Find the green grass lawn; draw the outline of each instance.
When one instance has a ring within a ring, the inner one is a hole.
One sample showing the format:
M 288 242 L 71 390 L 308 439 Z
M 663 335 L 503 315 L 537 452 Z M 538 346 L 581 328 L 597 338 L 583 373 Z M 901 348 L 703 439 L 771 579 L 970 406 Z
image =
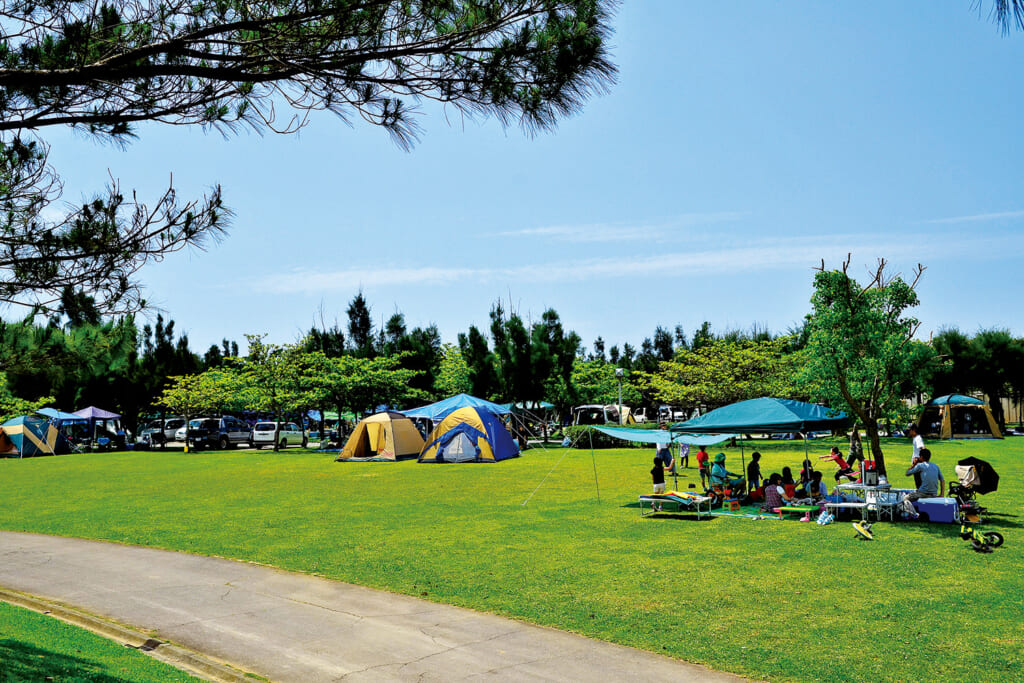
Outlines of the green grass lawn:
M 1015 681 L 1024 665 L 1023 516 L 1024 438 L 995 442 L 928 443 L 948 480 L 956 460 L 971 454 L 991 461 L 1002 476 L 1000 490 L 981 499 L 994 512 L 985 525 L 1006 535 L 1006 544 L 989 556 L 974 553 L 952 525 L 877 524 L 875 542 L 857 542 L 848 522 L 824 527 L 813 524 L 720 517 L 699 521 L 689 516 L 639 517 L 637 494 L 649 492 L 652 449 L 590 451 L 532 450 L 521 458 L 492 465 L 435 465 L 332 462 L 332 456 L 312 452 L 126 453 L 0 461 L 1 528 L 109 540 L 248 560 L 487 611 L 637 647 L 757 678 L 808 681 L 875 681 L 955 677 L 975 681 Z M 761 446 L 765 474 L 789 464 L 796 472 L 804 454 L 800 442 L 772 442 Z M 905 439 L 885 444 L 894 485 L 902 485 L 911 449 Z M 729 451 L 729 468 L 740 471 L 739 449 Z M 838 441 L 813 442 L 813 458 Z M 679 485 L 697 480 L 695 469 Z
M 0 602 L 0 681 L 13 683 L 24 681 L 52 681 L 56 683 L 88 682 L 97 683 L 168 683 L 176 681 L 200 681 L 193 677 L 142 653 L 47 616 Z

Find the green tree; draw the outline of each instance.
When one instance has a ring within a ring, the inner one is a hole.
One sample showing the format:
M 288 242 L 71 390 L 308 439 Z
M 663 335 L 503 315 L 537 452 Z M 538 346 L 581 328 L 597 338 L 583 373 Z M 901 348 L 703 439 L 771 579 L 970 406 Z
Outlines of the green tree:
M 585 99 L 611 84 L 616 72 L 606 55 L 610 0 L 287 0 L 273 2 L 178 0 L 156 2 L 67 0 L 60 2 L 13 2 L 3 5 L 0 44 L 0 205 L 0 301 L 76 313 L 90 306 L 102 311 L 132 310 L 144 304 L 136 277 L 144 263 L 221 235 L 229 216 L 217 187 L 204 199 L 180 202 L 172 188 L 148 207 L 122 192 L 116 183 L 66 216 L 48 220 L 60 195 L 60 178 L 47 162 L 47 146 L 37 136 L 53 126 L 68 126 L 94 137 L 127 144 L 136 133 L 135 125 L 144 121 L 215 128 L 225 133 L 246 127 L 259 131 L 291 132 L 303 126 L 310 111 L 327 110 L 347 121 L 356 117 L 383 128 L 406 148 L 418 137 L 416 105 L 430 99 L 465 113 L 495 116 L 505 125 L 517 122 L 529 131 L 552 128 L 560 117 L 578 111 Z M 277 120 L 282 109 L 294 116 Z
M 306 390 L 309 377 L 307 370 L 315 361 L 302 348 L 301 344 L 283 345 L 265 343 L 265 335 L 247 334 L 248 354 L 244 359 L 229 359 L 238 363 L 238 374 L 240 382 L 245 388 L 243 393 L 246 407 L 254 411 L 271 414 L 275 423 L 274 450 L 278 451 L 280 424 L 286 413 L 293 414 L 301 411 L 312 404 L 314 397 Z
M 53 402 L 53 397 L 45 396 L 35 400 L 27 400 L 16 397 L 9 389 L 5 372 L 0 372 L 0 422 L 22 415 L 31 414 Z
M 688 411 L 704 407 L 712 408 L 744 400 L 766 396 L 796 397 L 797 392 L 792 378 L 799 361 L 798 357 L 785 353 L 787 339 L 781 339 L 766 341 L 749 341 L 706 340 L 693 349 L 679 348 L 672 360 L 659 362 L 657 372 L 637 373 L 635 382 L 658 401 L 680 406 Z
M 814 279 L 813 310 L 809 323 L 809 338 L 801 380 L 812 398 L 837 409 L 846 409 L 867 432 L 871 450 L 881 472 L 885 472 L 884 457 L 879 439 L 879 421 L 896 415 L 902 406 L 901 392 L 923 377 L 918 369 L 930 363 L 930 347 L 910 343 L 920 323 L 906 312 L 920 303 L 915 288 L 924 270 L 920 264 L 914 269 L 914 279 L 909 284 L 898 276 L 889 276 L 886 272 L 886 261 L 880 258 L 868 284 L 862 285 L 848 275 L 849 257 L 838 270 L 827 270 L 823 263 Z
M 499 377 L 496 365 L 496 357 L 490 350 L 487 338 L 479 330 L 476 326 L 470 326 L 468 333 L 459 333 L 458 338 L 460 352 L 469 369 L 469 377 L 472 395 L 489 400 L 497 398 L 500 392 Z
M 341 413 L 350 410 L 358 415 L 373 408 L 382 403 L 390 405 L 399 404 L 407 400 L 425 398 L 422 392 L 410 386 L 410 381 L 415 375 L 415 371 L 401 368 L 401 356 L 382 356 L 367 358 L 348 355 L 332 358 L 315 351 L 309 365 L 316 371 L 307 376 L 309 395 L 316 402 L 334 406 Z
M 552 402 L 562 411 L 575 405 L 590 404 L 617 404 L 619 399 L 619 381 L 615 374 L 616 366 L 595 358 L 588 360 L 576 357 L 571 374 L 571 383 L 574 393 L 572 397 L 566 397 L 564 385 L 555 385 L 551 387 L 549 394 Z M 637 406 L 643 399 L 640 389 L 634 384 L 632 374 L 622 380 L 622 401 L 624 405 Z
M 348 319 L 348 330 L 349 352 L 362 357 L 369 357 L 376 354 L 373 326 L 370 309 L 361 291 L 351 301 L 346 311 Z
M 470 378 L 470 370 L 457 345 L 447 343 L 442 346 L 439 368 L 434 383 L 435 392 L 440 398 L 449 397 L 461 393 L 472 393 L 472 384 Z
M 221 412 L 227 407 L 239 407 L 240 402 L 244 401 L 243 392 L 244 386 L 237 374 L 229 369 L 220 368 L 196 374 L 168 377 L 168 382 L 155 402 L 157 406 L 162 407 L 174 414 L 182 416 L 186 421 L 186 453 L 188 449 L 188 433 L 191 419 L 205 412 Z

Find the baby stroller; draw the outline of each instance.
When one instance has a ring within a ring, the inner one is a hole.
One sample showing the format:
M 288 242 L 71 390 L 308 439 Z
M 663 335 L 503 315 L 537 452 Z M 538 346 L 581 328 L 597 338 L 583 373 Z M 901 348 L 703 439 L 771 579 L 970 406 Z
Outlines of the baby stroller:
M 999 477 L 988 462 L 973 457 L 969 457 L 959 461 L 955 469 L 958 479 L 958 483 L 951 483 L 949 490 L 951 495 L 957 499 L 962 519 L 972 522 L 981 522 L 981 515 L 987 511 L 977 500 L 977 495 L 983 495 L 997 490 Z

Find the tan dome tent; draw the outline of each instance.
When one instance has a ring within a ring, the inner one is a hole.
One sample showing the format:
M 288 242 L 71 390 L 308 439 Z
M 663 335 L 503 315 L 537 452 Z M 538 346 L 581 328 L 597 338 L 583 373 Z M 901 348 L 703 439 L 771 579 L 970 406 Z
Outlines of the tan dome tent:
M 953 394 L 932 399 L 926 404 L 919 420 L 919 428 L 923 436 L 942 439 L 999 438 L 1003 437 L 988 405 L 982 400 L 968 396 Z
M 412 421 L 401 413 L 389 411 L 370 416 L 360 421 L 347 441 L 336 461 L 362 462 L 371 461 L 392 461 L 408 458 L 417 457 L 424 445 L 424 440 Z

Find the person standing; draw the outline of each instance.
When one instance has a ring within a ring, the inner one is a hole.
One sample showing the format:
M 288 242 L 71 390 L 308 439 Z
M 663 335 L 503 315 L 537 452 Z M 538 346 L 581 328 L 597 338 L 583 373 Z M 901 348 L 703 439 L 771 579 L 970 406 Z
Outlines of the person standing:
M 670 473 L 674 473 L 674 461 L 669 444 L 665 443 L 658 443 L 656 446 L 656 456 L 663 464 L 664 469 Z
M 850 436 L 850 444 L 847 458 L 846 459 L 847 463 L 850 468 L 855 468 L 858 461 L 864 462 L 863 447 L 859 432 L 855 424 Z
M 690 448 L 688 444 L 684 443 L 680 443 L 679 446 L 680 447 L 678 461 L 680 465 L 688 469 L 689 467 L 689 454 Z
M 706 451 L 705 447 L 701 445 L 696 456 L 699 474 L 702 486 L 707 489 L 710 481 L 710 475 L 708 467 L 709 459 L 709 455 Z
M 761 458 L 761 454 L 756 451 L 752 453 L 750 462 L 747 466 L 747 488 L 748 492 L 752 492 L 759 488 L 762 476 L 759 462 Z
M 655 456 L 653 460 L 653 466 L 651 470 L 653 489 L 653 494 L 661 494 L 665 493 L 665 475 L 663 463 L 661 457 Z
M 911 423 L 907 429 L 907 436 L 911 439 L 913 450 L 911 468 L 920 461 L 920 455 L 925 446 L 923 438 L 918 432 L 918 428 L 915 423 Z M 915 487 L 918 488 L 921 486 L 922 482 L 920 474 L 915 474 Z

